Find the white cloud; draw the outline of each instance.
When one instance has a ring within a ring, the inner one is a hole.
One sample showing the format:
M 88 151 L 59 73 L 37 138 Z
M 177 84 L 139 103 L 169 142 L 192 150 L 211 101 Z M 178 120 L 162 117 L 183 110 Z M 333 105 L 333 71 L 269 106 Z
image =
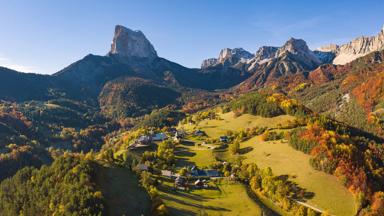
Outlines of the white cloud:
M 10 59 L 6 57 L 3 56 L 5 55 L 0 54 L 0 66 L 15 70 L 17 71 L 30 73 L 35 72 L 36 72 L 36 68 L 32 66 L 29 66 L 18 64 L 14 62 Z

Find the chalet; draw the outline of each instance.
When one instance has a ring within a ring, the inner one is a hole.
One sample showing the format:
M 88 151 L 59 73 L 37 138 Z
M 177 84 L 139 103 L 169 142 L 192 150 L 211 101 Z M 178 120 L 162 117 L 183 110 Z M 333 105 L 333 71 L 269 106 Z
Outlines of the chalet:
M 167 132 L 173 136 L 177 133 L 177 129 L 173 127 L 171 127 L 167 129 Z
M 220 177 L 220 173 L 216 170 L 210 169 L 205 170 L 199 169 L 194 166 L 191 170 L 191 175 L 192 177 L 205 178 L 211 178 Z
M 208 188 L 208 184 L 207 180 L 203 180 L 199 179 L 195 181 L 194 184 L 196 188 Z
M 220 136 L 219 140 L 220 142 L 227 143 L 228 141 L 228 137 L 226 136 Z
M 153 135 L 152 138 L 153 141 L 163 141 L 167 139 L 168 138 L 166 134 L 164 133 L 157 133 Z
M 135 141 L 142 145 L 150 145 L 152 141 L 152 138 L 150 136 L 145 135 L 141 136 Z
M 180 176 L 179 174 L 175 174 L 175 173 L 169 170 L 161 170 L 161 175 L 165 177 L 171 178 L 175 177 L 179 177 Z
M 220 173 L 216 170 L 210 169 L 212 170 L 205 170 L 207 177 L 213 178 L 216 177 L 220 177 Z
M 193 133 L 197 136 L 204 136 L 205 134 L 205 132 L 201 130 L 197 130 Z
M 175 179 L 175 188 L 182 189 L 182 190 L 186 190 L 188 187 L 188 182 L 186 178 L 179 176 Z
M 136 167 L 137 170 L 140 171 L 148 171 L 148 166 L 145 164 L 138 164 Z
M 152 142 L 152 137 L 150 136 L 144 135 L 142 136 L 141 136 L 131 144 L 130 144 L 128 148 L 131 149 L 135 149 L 139 148 L 146 147 L 150 146 Z

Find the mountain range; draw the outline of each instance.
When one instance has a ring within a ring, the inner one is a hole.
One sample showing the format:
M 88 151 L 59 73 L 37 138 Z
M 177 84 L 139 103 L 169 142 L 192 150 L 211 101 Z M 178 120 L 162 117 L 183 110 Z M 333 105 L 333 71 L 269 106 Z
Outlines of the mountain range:
M 201 92 L 210 92 L 221 89 L 237 92 L 244 92 L 279 83 L 290 78 L 300 76 L 305 78 L 312 77 L 311 71 L 321 70 L 325 64 L 345 64 L 357 58 L 383 49 L 384 39 L 384 28 L 377 36 L 367 37 L 361 37 L 343 45 L 329 45 L 313 51 L 309 49 L 305 41 L 301 39 L 291 38 L 280 47 L 262 46 L 254 54 L 241 48 L 226 48 L 221 50 L 218 57 L 203 60 L 200 68 L 188 68 L 158 56 L 154 47 L 141 31 L 134 31 L 118 24 L 115 29 L 110 51 L 104 56 L 100 56 L 89 54 L 82 59 L 51 75 L 45 75 L 22 73 L 5 68 L 0 68 L 0 99 L 20 102 L 32 100 L 45 100 L 63 97 L 89 102 L 111 112 L 124 113 L 116 116 L 129 116 L 143 114 L 145 107 L 158 108 L 171 104 L 186 104 L 185 95 L 192 91 Z M 117 98 L 128 98 L 138 92 L 143 92 L 157 103 L 129 100 L 129 107 L 123 99 L 121 103 L 124 110 L 115 104 Z M 133 81 L 144 85 L 127 85 Z M 163 94 L 156 94 L 159 89 L 164 90 Z M 122 112 L 128 108 L 129 112 Z

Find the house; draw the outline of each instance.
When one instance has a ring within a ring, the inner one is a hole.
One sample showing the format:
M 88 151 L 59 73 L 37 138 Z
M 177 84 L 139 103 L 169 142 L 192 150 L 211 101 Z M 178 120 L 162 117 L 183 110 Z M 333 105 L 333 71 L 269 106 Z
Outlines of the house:
M 195 181 L 194 184 L 196 187 L 203 187 L 204 185 L 203 181 L 199 179 Z
M 135 141 L 138 143 L 142 145 L 150 145 L 152 141 L 152 137 L 145 135 L 141 136 Z
M 197 130 L 193 133 L 197 136 L 204 136 L 205 134 L 205 132 L 201 130 Z
M 197 169 L 192 171 L 191 170 L 191 175 L 195 177 L 206 177 L 206 172 L 203 170 Z
M 226 136 L 220 136 L 219 140 L 220 142 L 227 143 L 228 141 L 228 137 Z
M 161 175 L 165 177 L 171 178 L 176 177 L 176 178 L 180 176 L 179 174 L 175 174 L 175 173 L 169 170 L 161 170 Z
M 167 139 L 168 138 L 166 134 L 164 133 L 157 133 L 153 135 L 152 138 L 153 141 L 163 141 Z
M 197 169 L 196 167 L 192 167 L 191 172 L 191 176 L 196 177 L 207 177 L 209 178 L 220 177 L 220 173 L 216 170 L 210 169 L 209 170 L 205 170 Z
M 177 133 L 177 129 L 173 127 L 170 128 L 169 129 L 168 127 L 167 132 L 173 136 Z
M 146 135 L 142 135 L 144 136 L 141 136 L 137 139 L 131 144 L 130 144 L 128 148 L 131 149 L 135 149 L 143 147 L 149 147 L 152 142 L 152 137 Z
M 209 187 L 208 182 L 207 180 L 203 180 L 199 179 L 194 182 L 194 186 L 197 188 L 207 188 Z
M 174 182 L 175 187 L 179 189 L 186 190 L 188 187 L 188 183 L 186 178 L 179 176 L 175 179 L 175 184 Z
M 174 133 L 174 138 L 177 139 L 181 139 L 185 137 L 185 132 L 183 131 L 176 131 L 175 135 Z
M 144 164 L 138 164 L 136 167 L 137 170 L 142 171 L 148 171 L 148 166 Z
M 211 177 L 209 178 L 214 177 L 220 177 L 220 173 L 216 170 L 211 170 L 213 169 L 209 170 L 205 170 L 207 177 Z

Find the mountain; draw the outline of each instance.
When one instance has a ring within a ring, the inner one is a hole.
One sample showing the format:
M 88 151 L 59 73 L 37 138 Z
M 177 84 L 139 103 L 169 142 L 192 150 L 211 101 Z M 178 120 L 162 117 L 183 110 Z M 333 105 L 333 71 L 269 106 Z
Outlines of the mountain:
M 253 58 L 246 63 L 251 66 L 248 67 L 248 71 L 249 70 L 253 68 L 258 64 L 261 64 L 274 58 L 278 49 L 278 47 L 266 46 L 261 46 Z
M 188 68 L 158 56 L 154 47 L 144 34 L 140 31 L 135 31 L 117 24 L 115 28 L 110 51 L 104 57 L 90 54 L 52 75 L 26 74 L 0 67 L 0 99 L 22 102 L 32 100 L 46 100 L 64 97 L 70 99 L 85 101 L 100 108 L 100 103 L 106 95 L 120 95 L 127 92 L 110 86 L 116 86 L 125 87 L 124 82 L 130 83 L 131 78 L 135 78 L 137 82 L 143 82 L 144 86 L 152 85 L 151 89 L 162 88 L 170 89 L 166 92 L 177 92 L 179 98 L 165 101 L 179 101 L 180 98 L 194 90 L 211 92 L 215 90 L 233 88 L 237 90 L 246 91 L 274 83 L 278 84 L 283 80 L 294 85 L 302 79 L 307 79 L 311 71 L 323 64 L 337 61 L 349 47 L 364 44 L 364 48 L 359 55 L 379 48 L 382 40 L 384 30 L 378 36 L 361 39 L 366 42 L 354 42 L 349 45 L 332 45 L 319 50 L 311 51 L 304 40 L 291 38 L 282 47 L 263 46 L 254 54 L 240 48 L 231 49 L 227 48 L 221 50 L 217 58 L 204 60 L 200 69 Z M 20 87 L 27 87 L 27 92 Z M 161 107 L 170 104 L 161 104 Z M 132 113 L 141 113 L 134 110 Z M 137 87 L 130 90 L 136 91 Z M 106 89 L 109 93 L 105 94 Z
M 339 65 L 325 64 L 308 73 L 308 76 L 293 76 L 279 80 L 279 88 L 301 101 L 309 108 L 317 113 L 321 113 L 339 121 L 360 129 L 377 135 L 383 137 L 384 135 L 384 84 L 384 51 L 376 51 L 364 56 L 344 65 Z
M 258 53 L 262 53 L 268 51 L 264 56 L 264 58 L 260 58 L 260 54 L 255 56 L 259 59 L 253 59 L 248 62 L 247 69 L 252 75 L 252 76 L 240 84 L 235 88 L 241 91 L 248 91 L 255 88 L 261 87 L 265 84 L 272 83 L 281 77 L 297 74 L 302 74 L 310 71 L 316 68 L 322 63 L 319 59 L 308 47 L 304 40 L 291 38 L 280 48 L 261 48 Z
M 206 69 L 220 64 L 224 66 L 233 66 L 240 62 L 244 62 L 254 57 L 255 56 L 251 53 L 247 51 L 242 48 L 236 48 L 232 49 L 228 48 L 226 48 L 221 50 L 219 55 L 217 59 L 216 58 L 212 58 L 204 60 L 203 61 L 201 65 L 201 69 Z
M 155 109 L 161 108 L 169 104 L 175 104 L 177 99 L 182 95 L 175 90 L 158 85 L 152 81 L 139 78 L 125 77 L 123 78 L 114 80 L 107 83 L 102 90 L 99 97 L 99 101 L 101 109 L 107 116 L 111 116 L 117 118 L 129 116 L 141 116 L 150 112 Z
M 157 53 L 153 46 L 141 31 L 134 31 L 125 27 L 120 25 L 116 25 L 115 30 L 113 41 L 111 45 L 111 49 L 109 53 L 111 55 L 117 55 L 125 57 L 133 57 L 148 58 L 152 59 L 157 57 Z
M 0 99 L 14 101 L 39 100 L 45 100 L 55 96 L 55 94 L 59 92 L 55 90 L 55 82 L 50 75 L 44 75 L 28 73 L 23 73 L 19 72 L 6 68 L 0 66 Z
M 331 52 L 335 54 L 335 58 L 332 63 L 337 65 L 344 64 L 348 63 L 358 58 L 366 55 L 370 53 L 375 51 L 379 51 L 384 49 L 384 25 L 381 30 L 376 36 L 372 36 L 368 37 L 364 36 L 359 37 L 345 44 L 341 45 L 329 45 L 319 48 L 318 51 Z

